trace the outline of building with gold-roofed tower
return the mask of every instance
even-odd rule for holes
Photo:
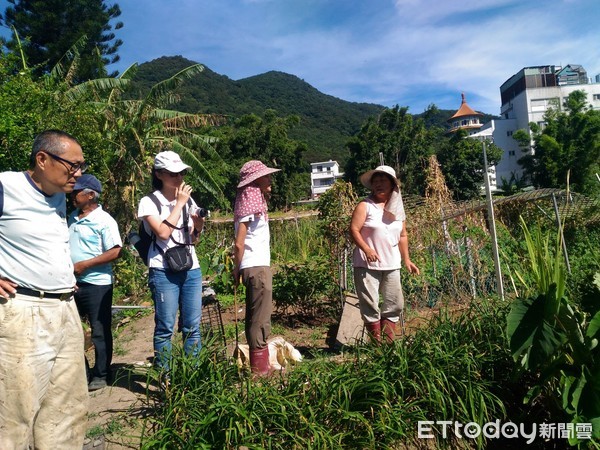
[[[449,127],[446,133],[451,134],[459,130],[465,130],[470,135],[478,132],[481,127],[482,127],[481,118],[484,115],[475,111],[467,104],[465,94],[461,93],[462,102],[460,107],[454,115],[447,120]]]

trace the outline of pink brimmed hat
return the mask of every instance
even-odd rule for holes
[[[270,168],[260,161],[256,160],[252,160],[245,163],[242,167],[240,171],[240,181],[236,188],[243,187],[251,183],[261,177],[267,175],[280,171],[281,169]]]

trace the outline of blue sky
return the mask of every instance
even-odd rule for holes
[[[408,106],[411,113],[421,113],[431,102],[443,109],[458,109],[463,91],[471,108],[498,115],[500,107],[499,86],[522,67],[548,64],[565,65],[570,63],[583,65],[591,78],[600,73],[600,17],[598,0],[445,0],[118,0],[125,26],[116,33],[124,42],[119,52],[122,61],[110,67],[121,71],[134,62],[141,63],[163,56],[181,55],[235,80],[274,70],[296,75],[322,92],[349,101],[375,103],[387,106]],[[0,10],[4,11],[7,1],[0,0]]]

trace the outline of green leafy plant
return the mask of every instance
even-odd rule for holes
[[[331,299],[336,297],[337,287],[332,278],[326,261],[322,258],[316,258],[304,263],[289,263],[279,266],[273,278],[273,296],[275,307],[287,313],[291,310],[299,314],[314,316],[321,315],[330,316],[334,313]]]
[[[219,294],[231,293],[233,289],[233,279],[232,275],[233,267],[233,258],[231,245],[227,245],[227,240],[223,240],[220,244],[216,245],[210,250],[204,245],[202,251],[198,253],[199,264],[204,278],[208,279],[215,292]]]
[[[417,421],[443,417],[466,423],[472,421],[483,423],[505,416],[505,408],[498,394],[498,382],[506,379],[506,368],[510,360],[502,325],[507,305],[489,302],[477,305],[460,315],[442,314],[412,336],[410,341],[384,346],[359,345],[354,353],[333,359],[324,356],[307,359],[282,375],[254,381],[228,360],[204,350],[195,358],[185,357],[179,346],[174,345],[175,358],[169,387],[161,396],[149,389],[149,400],[154,400],[155,414],[148,416],[140,447],[146,449],[172,448],[177,449],[333,449],[376,449],[415,448],[423,444],[417,435]],[[426,448],[457,448],[454,441],[442,438],[440,433],[437,441]],[[484,448],[485,442],[482,436],[476,443],[478,448]]]
[[[119,303],[127,299],[133,304],[140,304],[146,301],[150,301],[150,294],[147,285],[147,268],[136,254],[126,245],[121,252],[121,256],[116,262],[114,266],[115,277],[114,290],[115,303]]]
[[[526,268],[529,272],[531,282],[526,282],[520,271],[514,271],[526,289],[526,294],[515,299],[507,319],[507,333],[511,352],[520,369],[539,375],[535,384],[531,388],[523,401],[529,403],[544,394],[555,402],[574,423],[592,423],[594,438],[600,438],[600,354],[598,350],[598,342],[600,338],[600,304],[596,304],[596,311],[590,318],[569,301],[565,294],[567,272],[563,258],[561,237],[559,232],[554,247],[550,247],[550,237],[538,229],[530,230],[523,219],[521,223],[525,238],[528,256]],[[570,443],[576,443],[578,439],[572,438]]]

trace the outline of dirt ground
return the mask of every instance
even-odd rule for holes
[[[90,393],[88,420],[88,438],[85,449],[139,449],[139,438],[141,430],[137,424],[147,415],[146,401],[147,389],[146,378],[142,375],[135,375],[135,371],[143,373],[143,369],[150,363],[153,352],[152,347],[152,336],[154,321],[152,313],[149,311],[118,325],[115,335],[114,345],[115,349],[112,367],[114,378],[112,386]],[[88,359],[93,362],[93,346],[87,352]]]
[[[153,309],[137,312],[134,317],[116,319],[113,362],[112,369],[115,375],[113,384],[101,390],[90,393],[88,421],[88,436],[84,450],[118,450],[139,448],[142,421],[152,413],[146,401],[148,390],[157,389],[153,384],[148,385],[144,370],[150,365],[153,353],[152,338],[154,324]],[[330,352],[337,332],[337,323],[322,323],[294,321],[294,327],[289,327],[289,321],[282,325],[276,325],[282,321],[274,317],[274,335],[281,335],[304,355],[314,351]],[[416,312],[409,313],[405,327],[406,333],[410,334],[425,324],[439,311],[439,307]],[[224,326],[235,324],[235,311],[231,307],[222,309],[221,315]],[[238,306],[238,329],[243,334],[243,310]],[[88,359],[93,363],[93,346],[87,350]],[[228,342],[228,355],[232,354],[235,342]]]

